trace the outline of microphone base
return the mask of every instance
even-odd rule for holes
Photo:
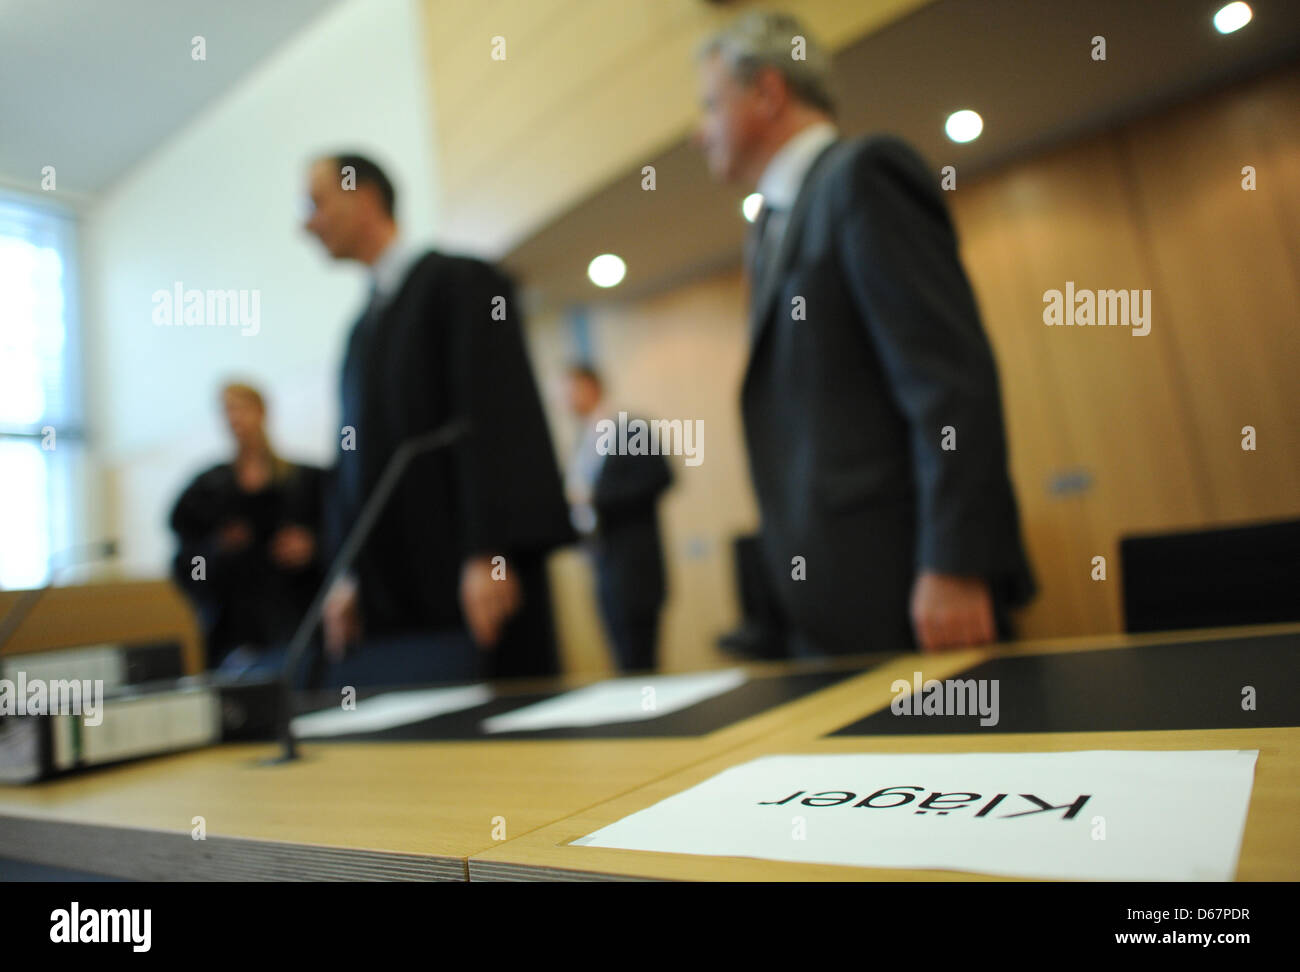
[[[294,739],[282,739],[280,751],[276,754],[256,760],[258,766],[274,766],[287,764],[303,759]]]

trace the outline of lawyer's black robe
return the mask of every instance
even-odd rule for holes
[[[352,330],[342,374],[343,426],[355,429],[354,450],[342,435],[331,520],[333,543],[340,543],[394,452],[403,441],[459,418],[469,421],[469,433],[452,447],[416,457],[407,468],[356,562],[366,636],[386,636],[464,628],[458,596],[462,564],[470,557],[504,555],[523,585],[524,603],[493,652],[487,673],[495,676],[549,674],[558,670],[544,564],[545,553],[573,539],[552,444],[524,343],[520,308],[510,281],[487,262],[430,251],[415,262],[399,290],[374,316],[363,315]],[[492,319],[496,298],[503,298],[504,321]]]
[[[213,466],[195,478],[178,499],[168,520],[179,542],[171,574],[193,603],[204,634],[208,666],[214,669],[233,648],[244,646],[259,650],[285,647],[302,619],[323,579],[320,542],[324,473],[314,466],[293,464],[284,478],[272,481],[256,492],[247,492],[239,484],[232,463]],[[306,528],[316,542],[316,551],[308,563],[296,568],[280,567],[270,556],[270,541],[280,529],[291,526]],[[217,541],[222,528],[234,522],[243,522],[253,534],[251,544],[238,550],[223,550]],[[194,557],[204,557],[203,577],[196,579]]]

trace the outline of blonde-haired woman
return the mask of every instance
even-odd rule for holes
[[[176,503],[169,521],[180,542],[173,574],[195,604],[205,632],[209,666],[237,673],[277,670],[287,643],[322,577],[318,538],[321,525],[323,474],[319,468],[288,462],[273,450],[266,431],[266,403],[261,393],[248,383],[230,382],[221,388],[221,403],[236,452],[230,461],[213,466],[196,477]]]

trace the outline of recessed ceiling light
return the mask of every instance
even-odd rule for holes
[[[747,221],[753,223],[762,207],[763,197],[761,193],[755,192],[746,196],[742,202],[741,206],[742,214]]]
[[[598,256],[589,263],[587,272],[590,280],[596,285],[603,288],[613,287],[622,281],[626,272],[626,263],[616,255],[607,253]]]
[[[981,116],[973,110],[959,110],[950,115],[945,124],[945,130],[949,138],[954,142],[963,143],[972,141],[982,133],[983,123]]]
[[[1253,14],[1249,4],[1242,2],[1232,2],[1219,9],[1214,16],[1214,25],[1221,34],[1226,34],[1236,31],[1251,21]]]

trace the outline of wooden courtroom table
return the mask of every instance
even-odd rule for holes
[[[1300,880],[1300,727],[1296,703],[1300,660],[1300,625],[1287,624],[1132,636],[1100,636],[1027,643],[935,656],[900,656],[881,667],[819,692],[815,704],[761,737],[470,857],[470,880],[663,879],[728,881],[885,880],[996,880],[991,875],[942,870],[895,870],[575,846],[571,842],[751,759],[774,754],[1028,752],[1054,751],[1259,749],[1259,755],[1237,872],[1237,880]],[[889,713],[894,679],[912,682],[914,670],[940,681],[978,665],[997,665],[975,674],[1002,677],[1001,707],[1011,730],[1039,720],[1047,731],[964,731],[936,734],[929,721]],[[1009,713],[1007,680],[1031,677],[1031,703]],[[1240,692],[1244,684],[1254,684],[1260,696],[1256,713],[1241,713]],[[1220,639],[1246,639],[1219,651],[1211,644]],[[1177,674],[1172,682],[1152,678],[1161,668]],[[1259,716],[1257,727],[1224,728]],[[1144,724],[1179,728],[1133,729]],[[857,725],[859,734],[836,734]]]
[[[440,741],[303,741],[303,761],[274,768],[257,763],[278,748],[271,744],[231,745],[95,770],[28,787],[0,786],[0,856],[136,879],[446,879],[622,877],[708,879],[946,879],[968,877],[947,871],[904,872],[566,846],[569,842],[750,758],[782,752],[945,752],[1120,748],[1258,748],[1260,753],[1238,877],[1293,879],[1300,873],[1300,837],[1295,826],[1300,799],[1300,721],[1269,728],[1140,731],[901,735],[867,725],[867,735],[829,737],[891,702],[890,683],[921,668],[926,678],[941,679],[986,662],[1034,656],[1058,662],[1108,656],[1119,661],[1127,649],[1227,637],[1297,637],[1300,625],[1157,635],[1097,637],[1023,644],[941,655],[838,660],[830,664],[780,663],[745,666],[755,675],[839,670],[844,677],[834,684],[700,734],[580,738],[445,739]],[[1052,711],[1066,711],[1077,692],[1077,672],[1037,672]],[[1260,684],[1260,715],[1275,711],[1280,686]],[[192,840],[195,816],[204,818],[207,840]],[[698,707],[707,712],[724,706],[721,697]],[[1015,724],[1003,693],[1007,725]]]
[[[233,744],[91,770],[29,786],[0,786],[0,857],[135,879],[467,879],[467,858],[497,843],[561,819],[812,715],[821,693],[814,691],[701,734],[613,738],[449,739],[438,741],[301,741],[302,759],[289,765],[263,766],[258,761],[278,751],[275,743]],[[745,665],[753,676],[799,672],[798,678],[847,677],[870,661],[860,658],[832,663]],[[497,690],[522,695],[549,686],[552,692],[598,679],[572,679],[517,683]],[[192,839],[201,816],[207,839]],[[759,689],[757,677],[741,688]]]

